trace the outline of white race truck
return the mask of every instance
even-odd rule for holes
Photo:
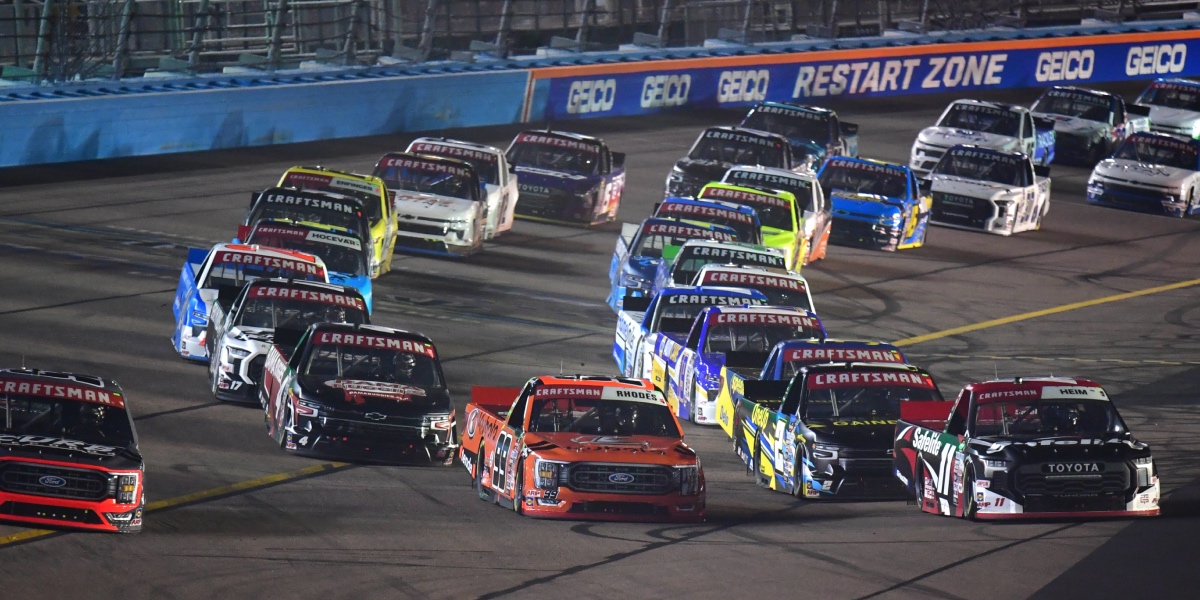
[[[512,228],[518,196],[518,176],[501,149],[476,143],[444,138],[423,137],[415,140],[407,147],[407,152],[445,157],[463,160],[474,166],[486,196],[487,218],[485,229],[485,239],[492,239]]]
[[[910,167],[920,178],[926,178],[947,150],[956,145],[967,145],[998,150],[1002,152],[1020,152],[1030,156],[1036,165],[1047,166],[1055,157],[1055,121],[1034,116],[1028,108],[1010,104],[963,99],[953,102],[946,108],[935,126],[926,128],[920,132],[911,150]]]
[[[987,232],[1006,236],[1023,231],[1040,229],[1043,216],[1049,211],[1050,181],[1046,167],[1034,165],[1028,156],[1019,152],[1007,152],[972,146],[955,146],[949,149],[933,169],[931,175],[932,207],[931,222],[939,225]]]

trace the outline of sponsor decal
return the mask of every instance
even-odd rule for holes
[[[518,187],[519,191],[525,193],[530,193],[547,196],[551,195],[552,191],[550,187],[542,185],[537,185],[518,182]]]
[[[51,475],[47,475],[39,478],[38,483],[43,486],[56,488],[65,486],[67,482],[64,478]]]
[[[603,394],[603,388],[599,386],[542,386],[535,389],[534,396],[538,398],[550,397],[561,398],[601,398]]]
[[[1104,471],[1104,463],[1091,463],[1077,462],[1075,463],[1047,463],[1042,465],[1042,472],[1052,474],[1097,474]]]
[[[937,454],[941,452],[943,445],[937,432],[926,429],[918,429],[913,436],[912,444],[914,449],[920,451],[932,454]]]
[[[461,177],[469,177],[473,169],[457,164],[448,164],[442,161],[426,160],[408,157],[401,158],[385,157],[380,162],[380,167],[411,169],[435,173],[443,173]]]
[[[435,143],[419,142],[413,144],[409,151],[416,153],[430,154],[468,160],[489,162],[494,163],[498,162],[498,155],[494,153],[454,145]]]
[[[897,424],[899,420],[893,419],[873,419],[869,420],[833,421],[829,424],[836,426],[886,426],[890,425],[893,426]]]
[[[646,77],[643,82],[640,104],[642,108],[655,108],[681,106],[687,103],[692,80],[691,74],[676,74],[674,75],[660,75]]]
[[[785,115],[794,118],[798,118],[822,122],[828,121],[830,114],[829,112],[797,106],[768,105],[764,106],[756,107],[753,112],[758,113]]]
[[[613,473],[608,476],[609,482],[616,484],[629,484],[634,482],[635,478],[633,475],[626,473]]]
[[[759,70],[734,70],[721,72],[718,80],[717,99],[718,103],[751,102],[759,102],[766,99],[770,78],[770,72],[764,68]]]
[[[625,400],[647,402],[657,404],[666,404],[661,394],[656,391],[627,389],[611,387],[605,387],[601,398],[607,400]]]
[[[287,361],[281,352],[274,348],[268,354],[267,360],[264,366],[264,370],[273,376],[277,382],[282,382],[286,373],[287,365]]]
[[[724,231],[680,224],[650,223],[643,229],[643,233],[649,235],[666,235],[684,238],[693,238],[712,239],[720,241],[734,241],[734,236]]]
[[[865,362],[903,363],[899,351],[889,350],[840,348],[828,348],[816,347],[814,348],[794,348],[786,351],[784,357],[785,362],[848,362],[852,361]]]
[[[552,135],[533,133],[523,133],[518,135],[514,143],[528,143],[545,145],[598,154],[601,152],[601,146],[594,142],[588,142]]]
[[[905,386],[935,389],[935,385],[932,379],[927,375],[919,373],[900,371],[868,372],[863,371],[852,372],[817,373],[812,376],[808,383],[808,389],[827,389],[841,387],[872,386]]]
[[[1023,445],[1029,447],[1062,446],[1080,446],[1117,445],[1123,444],[1135,449],[1141,449],[1146,448],[1144,444],[1130,440],[1117,438],[1106,440],[1094,439],[1053,439],[1033,440],[1025,442],[1001,441],[992,443],[985,452],[989,454],[1001,452],[1005,448],[1011,445]]]
[[[473,408],[468,416],[466,426],[465,426],[467,437],[474,437],[480,418],[480,410],[477,408]]]
[[[752,298],[695,294],[673,294],[665,296],[662,302],[670,305],[727,306],[740,306],[761,305],[766,303],[766,301]]]
[[[583,445],[616,446],[634,446],[638,447],[643,446],[641,442],[624,437],[614,436],[578,436],[570,439],[574,443]]]
[[[424,343],[406,339],[375,335],[330,332],[324,331],[317,333],[314,337],[313,343],[320,344],[329,344],[397,350],[408,353],[426,355],[432,357],[437,357],[432,346]]]
[[[728,183],[744,183],[768,187],[779,185],[794,189],[811,189],[812,181],[803,178],[762,172],[742,170],[734,168],[727,173]]]
[[[1019,166],[1027,160],[1024,154],[1010,154],[1002,153],[985,149],[966,149],[958,148],[947,153],[951,158],[958,159],[962,159],[974,162],[981,162],[1000,163],[1015,166]]]
[[[1036,64],[1035,79],[1039,82],[1050,82],[1084,80],[1091,78],[1095,65],[1096,58],[1094,50],[1090,49],[1078,50],[1043,52],[1038,55]]]
[[[754,216],[749,214],[724,208],[699,204],[674,202],[665,202],[659,209],[657,216],[681,216],[685,218],[697,216],[722,219],[728,222],[736,222],[750,225],[754,224]]]
[[[710,129],[705,131],[704,138],[731,141],[739,143],[760,145],[772,148],[782,148],[783,142],[773,137],[736,132],[719,129]]]
[[[324,381],[325,385],[332,388],[344,390],[348,401],[355,404],[364,404],[366,396],[375,397],[381,397],[401,402],[410,402],[413,396],[423,397],[427,394],[423,389],[416,387],[399,384],[384,382],[356,380],[345,380],[339,379]],[[370,414],[365,416],[370,419]],[[379,417],[385,418],[384,414]]]
[[[701,191],[700,199],[712,198],[746,204],[754,204],[772,207],[785,208],[789,207],[791,203],[784,197],[746,190],[742,190],[717,186],[708,186]]]
[[[20,447],[29,447],[77,452],[98,456],[115,456],[120,448],[88,443],[82,441],[44,436],[28,435],[0,434],[0,445]]]
[[[1111,105],[1109,97],[1098,92],[1093,91],[1080,88],[1072,88],[1070,89],[1051,89],[1044,95],[1049,98],[1067,98],[1077,102],[1081,102],[1107,108]]]
[[[761,287],[799,291],[805,291],[806,288],[801,280],[790,278],[733,271],[710,271],[706,273],[700,285],[723,285]]]
[[[321,231],[303,228],[292,228],[266,225],[262,225],[255,228],[246,243],[285,247],[284,243],[277,243],[273,240],[301,240],[310,241],[349,248],[353,250],[361,250],[361,244],[357,238]]]
[[[784,325],[814,329],[820,329],[820,322],[815,318],[799,314],[783,314],[756,311],[752,312],[722,312],[709,316],[709,325],[740,324],[751,324]]]
[[[1163,75],[1183,72],[1186,65],[1187,53],[1187,46],[1183,44],[1163,44],[1159,45],[1134,46],[1130,48],[1126,56],[1125,69],[1126,75],[1132,77],[1150,75]]]
[[[606,112],[612,109],[615,101],[617,86],[615,79],[606,79],[602,80],[579,80],[572,82],[568,93],[566,110],[570,114],[582,114]]]
[[[784,267],[784,258],[773,252],[763,252],[707,247],[702,246],[688,249],[687,258],[707,258],[719,263],[736,262],[758,264],[775,267]],[[682,263],[684,260],[678,260],[677,264]]]
[[[366,310],[365,303],[359,298],[331,292],[321,292],[307,289],[282,287],[270,285],[251,286],[251,288],[247,293],[248,298],[262,298],[295,300],[350,307],[362,311]]]
[[[298,274],[315,276],[319,277],[324,276],[324,268],[314,262],[315,256],[308,260],[289,259],[261,254],[224,250],[217,253],[211,264],[254,266],[273,268]]]
[[[69,400],[76,400],[90,402],[124,409],[124,401],[121,395],[90,386],[39,382],[17,379],[0,379],[0,392],[8,394],[17,394]]]
[[[976,399],[978,401],[998,400],[1020,398],[1038,398],[1040,395],[1040,391],[1032,388],[1025,388],[1023,389],[1013,389],[979,393]]]
[[[1103,389],[1097,387],[1075,386],[1042,386],[1040,398],[1045,399],[1051,399],[1076,398],[1094,400],[1107,400],[1109,399]]]
[[[866,61],[800,67],[791,98],[834,96],[909,90],[914,84],[925,90],[1001,84],[1008,53],[996,53]],[[924,77],[913,77],[918,69],[926,73]]]
[[[862,162],[839,157],[834,157],[829,160],[826,168],[849,169],[871,173],[895,176],[897,175],[904,176],[904,168],[896,165]]]
[[[261,195],[259,201],[271,204],[278,204],[296,206],[301,206],[314,209],[354,214],[360,209],[359,204],[325,198],[311,197],[299,194],[291,194],[271,193]],[[295,179],[302,179],[291,175],[285,181],[285,185],[295,185]],[[322,183],[326,182],[322,177]]]

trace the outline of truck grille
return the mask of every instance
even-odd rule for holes
[[[570,469],[569,484],[570,489],[580,492],[663,495],[669,492],[673,486],[671,468],[658,466],[592,464],[573,465]]]
[[[1027,497],[1076,497],[1110,495],[1123,495],[1130,488],[1130,473],[1125,465],[1111,462],[1103,472],[1088,474],[1069,474],[1059,475],[1042,473],[1041,465],[1026,465],[1021,467],[1016,476],[1016,487],[1018,492]]]
[[[569,512],[574,513],[649,516],[666,516],[669,512],[667,507],[648,503],[630,502],[596,501],[573,502]]]
[[[0,489],[12,493],[29,494],[50,497],[95,501],[109,497],[109,476],[99,471],[53,467],[27,463],[10,463],[0,467]]]
[[[562,218],[569,208],[572,200],[571,196],[559,195],[547,195],[521,191],[514,212],[519,215],[543,217],[548,218]]]
[[[397,226],[398,230],[402,232],[417,235],[426,235],[441,238],[446,235],[447,223],[443,222],[439,223],[430,223],[414,221],[400,221]]]
[[[345,437],[347,442],[361,443],[392,444],[416,442],[423,439],[422,420],[417,419],[389,418],[395,423],[389,423],[340,419],[326,419],[321,428],[323,434],[340,441]]]
[[[932,207],[931,220],[936,222],[973,228],[983,229],[987,221],[995,215],[995,205],[989,200],[939,192],[933,192],[932,197]]]
[[[838,245],[867,246],[885,245],[888,241],[886,237],[874,231],[874,220],[868,221],[839,218],[835,217],[832,222],[830,237],[830,242]]]

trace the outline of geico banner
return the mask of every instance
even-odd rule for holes
[[[549,85],[544,107],[533,107],[541,116],[554,119],[645,114],[676,107],[709,108],[748,106],[765,100],[806,102],[845,96],[872,97],[986,89],[1042,87],[1058,84],[1082,84],[1200,74],[1200,30],[1115,34],[1065,40],[1060,38],[784,54],[534,69],[533,77]]]

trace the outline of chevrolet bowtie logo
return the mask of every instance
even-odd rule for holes
[[[376,421],[380,421],[386,419],[386,415],[379,413],[375,412],[371,412],[364,415],[365,418],[371,420]]]

